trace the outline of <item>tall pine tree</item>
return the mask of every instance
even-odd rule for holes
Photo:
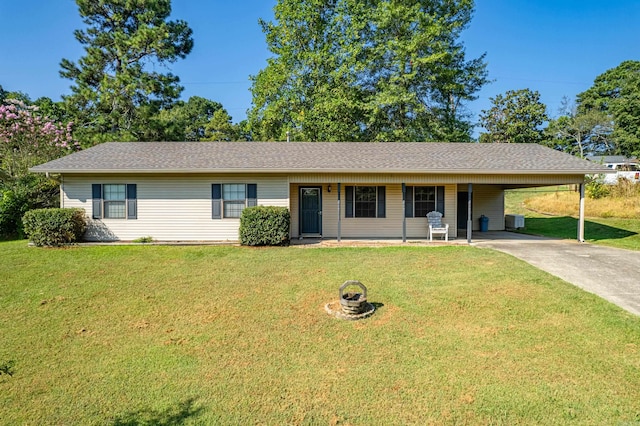
[[[169,73],[164,74],[154,70],[154,65],[171,63],[186,56],[193,48],[192,31],[184,20],[168,21],[171,10],[171,0],[75,0],[86,28],[74,32],[76,38],[85,48],[86,54],[76,63],[64,58],[61,63],[61,76],[73,80],[72,94],[64,98],[67,107],[76,117],[76,124],[84,139],[103,140],[139,140],[143,138],[150,117],[179,98],[182,88],[179,84],[179,78]]]

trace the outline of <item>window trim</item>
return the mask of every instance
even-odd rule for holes
[[[213,183],[211,187],[212,207],[212,219],[218,220],[227,219],[240,219],[243,210],[248,207],[257,206],[257,184],[253,183],[248,183],[229,182],[225,183]],[[225,209],[224,207],[225,201],[237,203],[242,200],[224,200],[224,185],[244,185],[244,190],[245,196],[244,201],[244,205],[241,210],[239,216],[235,216],[229,217],[225,216]]]
[[[366,185],[350,185],[345,187],[345,218],[369,219],[386,218],[386,186]],[[357,202],[356,195],[357,188],[364,188],[362,187],[375,188],[375,200],[373,201],[375,208],[375,216],[362,216],[356,215],[357,211],[356,206]]]
[[[92,218],[95,219],[122,220],[133,220],[137,219],[137,184],[119,183],[103,183],[101,184],[92,184]],[[108,185],[124,185],[125,189],[125,200],[105,200],[104,195],[104,187]],[[124,217],[105,217],[106,207],[109,203],[124,203]]]
[[[416,216],[416,211],[415,207],[416,203],[415,197],[416,193],[415,188],[433,188],[435,192],[435,198],[434,202],[435,206],[435,211],[441,212],[444,218],[445,216],[445,187],[442,185],[406,185],[405,206],[405,217],[407,218],[426,217],[426,215],[422,216]]]

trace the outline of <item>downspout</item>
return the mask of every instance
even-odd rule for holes
[[[338,202],[337,200],[338,207],[337,205],[338,219],[337,242],[341,242],[341,184],[339,181],[337,184],[337,196]]]
[[[473,222],[472,217],[472,194],[473,184],[469,182],[468,187],[468,203],[467,214],[468,218],[467,223],[467,240],[468,244],[471,244],[472,240],[472,226]]]
[[[582,243],[585,242],[584,237],[584,218],[585,214],[584,210],[585,200],[585,186],[584,182],[579,185],[580,191],[579,212],[578,235],[578,241]]]

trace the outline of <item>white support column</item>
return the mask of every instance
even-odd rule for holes
[[[578,234],[578,242],[584,242],[584,224],[585,214],[584,207],[585,201],[585,184],[581,183],[579,187],[580,191],[579,213]]]
[[[468,202],[467,213],[468,217],[467,224],[467,241],[470,245],[472,238],[472,227],[473,223],[472,212],[472,196],[473,184],[469,182],[468,187]]]

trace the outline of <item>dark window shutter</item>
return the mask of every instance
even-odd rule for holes
[[[222,184],[212,184],[212,219],[222,219]]]
[[[384,186],[379,186],[377,190],[377,217],[380,218],[385,218],[386,216],[386,187]]]
[[[445,215],[445,205],[444,186],[437,186],[436,189],[436,210],[442,214],[444,217]]]
[[[414,198],[413,192],[414,194],[414,187],[412,186],[407,186],[406,188],[405,203],[405,216],[406,218],[410,218],[414,217],[414,210],[413,206]]]
[[[354,187],[352,186],[345,186],[345,218],[349,218],[353,217],[354,209]]]
[[[257,206],[257,184],[247,184],[247,207],[250,207]]]
[[[92,184],[92,218],[97,219],[102,218],[102,184]]]
[[[127,210],[127,219],[137,219],[137,184],[126,184]]]

